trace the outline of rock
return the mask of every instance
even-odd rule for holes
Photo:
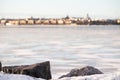
[[[80,69],[73,69],[67,74],[60,77],[59,78],[69,77],[78,76],[83,76],[97,74],[103,74],[101,71],[91,66],[88,66],[84,67]]]
[[[51,79],[50,65],[50,63],[48,62],[43,62],[45,63],[40,63],[29,66],[22,69],[22,74],[24,74],[29,75],[34,77],[47,79]]]
[[[23,67],[24,68],[25,68],[29,66],[32,66],[30,65],[23,65],[21,66],[15,66],[11,68],[13,74],[22,74]],[[40,64],[39,62],[38,64]],[[35,65],[34,63],[33,65]]]
[[[50,66],[50,62],[49,61],[45,61],[47,62],[40,63],[29,65],[15,66],[7,66],[3,67],[3,72],[11,74],[21,74],[28,75],[33,77],[47,79],[47,80],[52,78],[51,75]]]
[[[2,64],[0,60],[0,72],[2,69]]]
[[[24,66],[6,66],[2,68],[3,72],[5,72],[5,73],[9,73],[9,74],[21,74],[21,72],[24,67],[27,67],[28,65],[24,65]],[[29,66],[31,66],[29,65]]]

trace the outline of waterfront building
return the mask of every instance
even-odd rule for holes
[[[6,19],[2,19],[0,23],[2,24],[0,25],[6,25],[7,20]]]
[[[35,24],[41,24],[43,22],[39,19],[37,20],[35,20]]]
[[[112,20],[114,19],[107,19],[107,22],[105,23],[110,24],[117,24],[117,20],[116,19]]]
[[[78,18],[76,22],[76,24],[81,25],[83,25],[85,22],[84,18]]]
[[[49,20],[47,19],[45,20],[43,20],[43,24],[50,24]]]
[[[117,19],[117,24],[120,24],[120,19]]]
[[[71,24],[71,21],[69,19],[65,19],[67,20],[64,20],[64,24]]]
[[[57,24],[62,25],[64,24],[64,21],[61,19],[57,19]]]
[[[19,24],[22,25],[26,25],[27,23],[28,22],[24,19],[19,19]]]
[[[9,21],[5,24],[8,25],[19,25],[19,20],[17,19],[13,19],[15,20],[7,20]]]
[[[57,24],[57,23],[56,19],[51,19],[49,20],[51,25],[52,23],[53,25]]]
[[[32,25],[36,22],[32,19],[28,19],[27,22],[27,24]]]

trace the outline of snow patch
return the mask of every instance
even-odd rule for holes
[[[68,77],[60,79],[51,79],[54,80],[120,80],[120,72],[114,72],[116,73],[103,74],[99,74],[88,76],[84,76],[72,77]],[[35,78],[28,76],[24,75],[12,74],[8,74],[0,73],[0,80],[17,80],[15,79],[20,80],[45,80],[40,78]]]

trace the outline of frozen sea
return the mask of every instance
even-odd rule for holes
[[[36,26],[30,25],[26,26],[9,26],[5,27],[1,26],[0,29],[0,61],[2,62],[3,66],[10,65],[19,65],[30,64],[39,63],[45,61],[50,61],[51,63],[51,70],[53,78],[56,78],[60,76],[65,73],[68,73],[71,69],[76,68],[81,68],[88,65],[91,66],[95,67],[99,69],[105,73],[119,72],[120,70],[120,26],[118,25],[90,25],[70,26],[61,26],[63,25],[55,26],[57,25],[50,26],[38,25]]]

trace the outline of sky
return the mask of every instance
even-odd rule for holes
[[[72,17],[85,17],[88,13],[90,17],[95,18],[120,18],[120,0],[0,0],[0,18],[14,18],[31,17],[29,16],[38,17],[66,17],[64,16],[68,15]]]

